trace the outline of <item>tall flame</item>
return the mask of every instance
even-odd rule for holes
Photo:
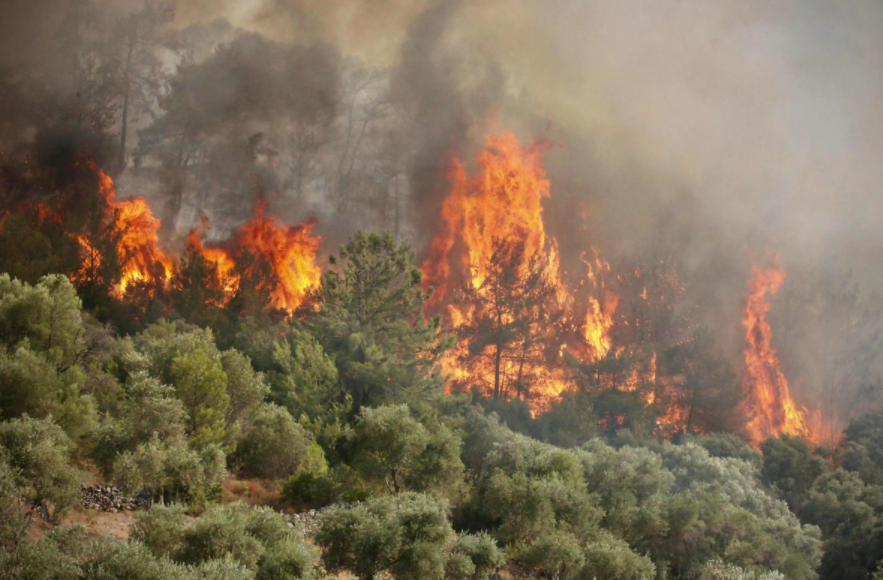
[[[429,305],[443,311],[454,328],[462,333],[478,326],[478,313],[473,304],[455,299],[454,292],[459,289],[473,293],[488,292],[482,288],[490,274],[497,243],[518,244],[521,267],[526,269],[528,264],[542,263],[543,278],[553,288],[555,307],[565,313],[562,324],[574,324],[574,328],[568,328],[582,344],[576,349],[581,357],[596,360],[604,356],[610,348],[609,334],[617,301],[615,294],[607,292],[602,303],[592,297],[582,300],[586,313],[577,316],[573,290],[564,283],[560,274],[557,241],[547,234],[543,220],[542,200],[550,196],[550,183],[543,168],[542,157],[551,144],[539,141],[522,147],[512,132],[485,136],[486,147],[478,155],[479,174],[469,177],[462,163],[455,159],[449,177],[453,186],[441,209],[442,227],[431,243],[429,255],[423,266],[426,283],[436,288]],[[492,384],[496,386],[500,374],[510,377],[530,376],[534,381],[531,402],[534,411],[545,406],[569,386],[561,371],[533,360],[526,363],[524,355],[501,362],[487,345],[482,353],[471,353],[463,340],[446,362],[445,370],[461,388]],[[564,352],[566,329],[532,328],[530,332],[554,335],[562,344],[554,346],[558,357]],[[498,394],[506,398],[514,393],[504,388]],[[505,256],[504,261],[511,261],[513,256]],[[498,323],[506,324],[505,315]],[[516,384],[513,391],[521,392]]]
[[[105,199],[108,213],[114,221],[114,232],[119,238],[117,249],[122,267],[122,273],[120,283],[120,292],[124,294],[128,286],[135,282],[141,281],[148,282],[163,281],[171,277],[173,266],[171,259],[160,250],[158,233],[161,223],[159,219],[155,218],[146,200],[142,196],[120,202],[115,199],[116,192],[113,180],[94,161],[90,160],[86,163],[99,179],[99,192]],[[95,254],[93,250],[81,239],[87,254]]]
[[[765,316],[771,308],[766,295],[778,292],[785,280],[785,274],[777,262],[766,268],[752,267],[752,276],[743,315],[743,324],[745,328],[745,388],[749,418],[746,428],[752,443],[759,444],[769,437],[784,434],[813,439],[802,411],[798,409],[790,395],[788,382],[782,371],[776,349],[771,346],[772,330]]]
[[[442,207],[443,228],[433,240],[429,257],[424,264],[424,271],[429,283],[435,285],[436,292],[432,299],[439,303],[447,294],[451,275],[450,254],[456,242],[461,240],[466,250],[459,265],[468,278],[467,283],[477,289],[486,277],[495,240],[519,241],[524,244],[524,257],[526,262],[546,249],[546,236],[542,216],[542,199],[549,196],[550,184],[542,166],[542,153],[550,147],[548,143],[538,142],[522,148],[514,134],[509,132],[499,135],[486,135],[486,147],[478,156],[479,174],[470,180],[462,163],[455,159],[449,177],[453,184],[452,190]]]

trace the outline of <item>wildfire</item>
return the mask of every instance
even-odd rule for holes
[[[278,283],[271,295],[275,307],[292,312],[303,303],[309,289],[319,284],[321,277],[321,269],[314,263],[321,239],[311,236],[311,230],[315,225],[315,221],[304,222],[298,226],[278,225],[274,219],[265,216],[265,200],[259,199],[253,219],[241,227],[239,243],[251,253],[264,257],[270,264]]]
[[[235,271],[235,262],[230,252],[223,248],[205,247],[202,243],[200,234],[209,227],[208,217],[202,215],[199,224],[192,229],[188,236],[187,241],[188,250],[199,255],[214,268],[214,275],[224,290],[225,297],[222,306],[238,291],[240,277]]]
[[[583,359],[600,360],[611,348],[609,334],[617,303],[617,295],[606,291],[602,302],[586,294],[578,300],[559,272],[558,243],[544,229],[542,200],[550,196],[550,183],[543,168],[542,157],[551,144],[539,141],[522,147],[512,132],[485,136],[486,147],[478,156],[479,174],[469,177],[461,162],[455,160],[449,176],[453,186],[441,209],[442,227],[431,243],[429,256],[423,266],[426,282],[436,289],[429,306],[439,309],[463,338],[445,364],[445,372],[454,379],[454,388],[478,387],[489,395],[504,398],[521,397],[529,400],[534,411],[542,409],[570,385],[559,365],[551,364],[568,349]],[[487,344],[474,336],[490,324],[504,335],[519,327],[520,340],[493,339]],[[524,280],[531,279],[548,290],[536,297],[527,296]],[[564,335],[570,333],[579,344],[569,345]],[[532,310],[538,300],[543,302],[535,316]],[[545,340],[551,344],[545,351],[538,345]],[[525,392],[525,383],[532,382],[530,393]]]
[[[798,409],[790,395],[788,382],[781,369],[776,350],[771,346],[772,330],[765,316],[771,307],[767,299],[767,294],[775,294],[785,281],[785,272],[776,263],[763,269],[752,266],[752,276],[744,310],[743,323],[746,331],[744,352],[746,367],[744,387],[746,394],[749,419],[747,430],[752,443],[758,444],[773,435],[786,434],[812,440],[813,436],[802,411]]]
[[[206,220],[192,230],[188,238],[188,245],[200,253],[205,260],[213,265],[229,299],[237,291],[240,281],[240,276],[235,269],[236,263],[236,254],[244,250],[264,260],[269,264],[275,286],[271,292],[272,303],[275,308],[292,312],[303,303],[309,290],[320,283],[321,271],[315,260],[322,239],[310,235],[316,221],[305,222],[298,226],[279,224],[272,218],[265,215],[266,203],[264,199],[259,198],[253,218],[241,226],[235,243],[231,245],[236,251],[225,248],[203,247],[199,233],[208,225]]]
[[[106,200],[107,211],[114,223],[114,233],[118,238],[117,249],[122,267],[122,273],[120,281],[120,292],[124,294],[128,286],[135,282],[147,282],[164,281],[171,277],[173,266],[171,259],[160,250],[158,232],[161,223],[159,219],[155,218],[146,200],[142,196],[121,202],[115,199],[116,192],[113,180],[91,159],[87,164],[99,179],[99,192]],[[89,243],[81,237],[80,242],[83,247],[88,259],[93,258],[96,253]]]

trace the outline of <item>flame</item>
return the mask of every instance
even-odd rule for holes
[[[271,295],[274,307],[292,312],[303,303],[310,288],[318,285],[321,278],[321,271],[315,262],[321,239],[310,235],[316,221],[304,222],[298,226],[278,225],[274,219],[265,216],[265,202],[262,197],[258,202],[253,219],[241,227],[239,241],[240,245],[255,254],[264,257],[270,264],[278,283]]]
[[[204,247],[200,235],[202,231],[209,228],[207,216],[202,215],[199,224],[192,229],[187,238],[187,245],[189,250],[199,255],[208,263],[212,265],[215,271],[214,275],[224,290],[225,297],[221,306],[227,303],[238,290],[240,277],[235,270],[235,262],[230,252],[224,248]]]
[[[785,273],[776,262],[767,268],[752,267],[752,276],[743,315],[743,324],[745,328],[745,375],[744,384],[747,400],[747,410],[750,418],[746,428],[752,444],[759,444],[771,436],[786,434],[812,440],[813,436],[802,411],[798,409],[790,395],[788,382],[782,371],[776,350],[771,345],[772,331],[765,314],[771,309],[766,295],[778,292],[785,280]]]
[[[470,178],[460,160],[454,160],[449,175],[453,188],[441,207],[441,227],[430,246],[429,255],[423,265],[426,284],[436,289],[428,306],[443,312],[448,322],[461,334],[477,326],[479,313],[471,302],[457,299],[456,290],[465,290],[467,294],[487,293],[483,286],[491,271],[497,242],[521,246],[519,266],[525,275],[530,263],[542,264],[542,276],[553,289],[555,303],[546,306],[561,313],[561,328],[540,328],[535,323],[529,332],[539,335],[551,335],[566,343],[565,334],[573,334],[575,344],[561,344],[555,355],[560,358],[567,349],[582,359],[599,360],[612,348],[609,334],[618,300],[613,292],[604,292],[603,303],[589,296],[574,299],[574,291],[561,277],[557,241],[546,233],[541,202],[550,195],[550,185],[541,160],[550,143],[539,141],[522,147],[512,132],[485,136],[486,147],[478,155],[478,174]],[[470,353],[466,341],[461,341],[444,362],[443,369],[452,379],[454,389],[473,387],[506,398],[522,395],[518,387],[519,378],[529,376],[533,383],[529,401],[534,412],[545,408],[570,385],[559,365],[538,362],[536,355],[530,362],[516,356],[492,363],[494,345],[487,345],[481,353]],[[496,375],[506,377],[509,384],[494,393]],[[597,257],[594,269],[609,272],[609,266]],[[592,291],[597,289],[592,263],[588,264]],[[511,266],[510,254],[502,259]],[[504,316],[500,323],[513,322]]]
[[[485,137],[487,147],[479,153],[478,162],[481,172],[472,179],[468,178],[463,164],[455,158],[449,177],[453,184],[452,190],[442,207],[443,228],[431,243],[430,255],[423,268],[428,283],[436,287],[432,302],[439,303],[448,295],[452,269],[448,258],[456,242],[461,241],[466,250],[458,265],[473,288],[478,288],[485,279],[495,240],[516,240],[524,243],[524,257],[526,262],[545,250],[546,235],[542,217],[542,199],[550,196],[550,185],[542,166],[542,153],[551,146],[543,141],[522,148],[514,134],[508,132],[501,135],[489,135]]]
[[[105,199],[108,213],[114,221],[114,232],[119,238],[117,249],[122,267],[122,273],[120,281],[120,292],[124,294],[128,286],[135,282],[146,282],[165,281],[171,277],[173,266],[171,259],[160,250],[158,233],[161,223],[159,219],[155,218],[146,200],[142,197],[117,202],[114,181],[94,161],[90,160],[86,163],[99,179],[99,192]],[[81,236],[79,239],[88,260],[95,261],[98,252]]]
[[[618,297],[612,292],[606,291],[603,307],[594,297],[589,297],[589,307],[587,313],[584,334],[585,340],[595,354],[596,359],[604,358],[612,346],[611,338],[609,333],[614,321],[613,317],[618,303]]]
[[[321,278],[321,271],[315,260],[322,240],[310,234],[316,221],[305,222],[298,226],[279,224],[274,218],[265,216],[266,200],[259,198],[253,218],[241,226],[234,246],[238,251],[245,250],[266,260],[270,266],[275,284],[271,297],[273,307],[292,313],[304,302],[310,289],[318,285]],[[199,233],[208,226],[207,220],[203,218],[200,224],[189,233],[188,244],[202,255],[204,259],[215,267],[218,279],[222,282],[228,300],[238,289],[241,277],[236,271],[236,256],[233,250],[225,248],[203,247]]]

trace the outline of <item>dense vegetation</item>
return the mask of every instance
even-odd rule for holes
[[[519,401],[508,404],[468,395],[445,395],[439,358],[451,342],[437,319],[424,320],[422,282],[410,249],[388,235],[357,234],[348,242],[313,298],[318,305],[289,320],[265,310],[243,315],[220,309],[201,326],[187,320],[206,313],[181,310],[150,320],[145,310],[143,328],[126,335],[96,321],[66,277],[49,275],[32,284],[0,275],[0,566],[5,578],[155,578],[306,579],[346,570],[361,578],[484,579],[502,567],[535,578],[648,580],[652,578],[765,579],[870,578],[883,556],[883,415],[866,415],[850,424],[838,449],[812,449],[801,440],[782,436],[753,449],[731,434],[678,433],[669,441],[620,430],[611,434],[584,420],[580,429],[550,432],[519,412]],[[56,520],[76,502],[84,470],[96,473],[131,493],[148,490],[154,507],[140,512],[130,541],[88,538],[81,529],[60,526],[38,541],[27,540],[29,523],[37,516]],[[284,516],[270,508],[221,503],[221,480],[228,474],[277,481],[291,507],[304,508],[359,501],[323,512],[312,540],[289,529]],[[542,438],[573,442],[559,447]]]

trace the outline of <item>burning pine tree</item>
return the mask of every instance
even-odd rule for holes
[[[545,408],[569,386],[563,366],[563,353],[568,347],[581,358],[595,359],[603,357],[610,348],[609,333],[616,306],[616,296],[608,292],[603,303],[591,296],[582,297],[583,307],[577,306],[573,291],[560,276],[557,240],[545,233],[542,200],[550,196],[550,184],[542,165],[542,156],[551,144],[540,141],[522,147],[513,133],[486,136],[486,148],[478,155],[479,174],[469,178],[462,163],[455,161],[450,177],[454,187],[442,207],[442,226],[431,245],[430,254],[423,267],[428,284],[436,288],[429,306],[442,312],[461,338],[445,369],[453,378],[453,389],[478,388],[483,394],[503,399],[520,398],[530,402],[535,411]]]

